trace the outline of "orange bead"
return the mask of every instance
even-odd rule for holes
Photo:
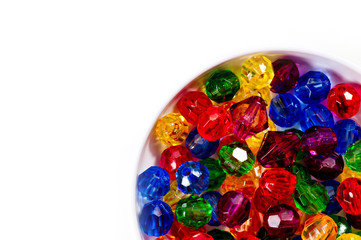
[[[361,172],[357,172],[353,171],[346,165],[345,165],[342,173],[340,174],[341,182],[348,178],[354,177],[355,178],[360,178],[361,180]]]
[[[257,187],[256,186],[256,180],[251,172],[246,174],[240,177],[236,177],[231,175],[227,175],[227,176],[221,187],[222,193],[223,194],[224,194],[229,191],[237,191],[241,192],[250,199],[252,199],[255,191]]]
[[[309,218],[306,222],[301,236],[303,240],[327,240],[336,239],[337,235],[337,226],[333,219],[330,217],[326,215],[322,214],[316,214]]]
[[[181,145],[186,138],[189,132],[189,123],[187,122],[186,121],[184,117],[178,113],[169,113],[163,117],[159,119],[158,119],[155,131],[158,138],[162,143],[168,146]]]
[[[156,240],[174,240],[178,239],[174,236],[170,235],[166,234],[168,235],[161,236],[155,239]]]

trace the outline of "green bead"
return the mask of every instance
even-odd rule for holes
[[[296,207],[310,215],[319,213],[325,210],[329,202],[329,198],[328,193],[325,187],[320,183],[316,181],[312,180],[302,181],[297,183],[295,187],[295,192],[293,193],[293,197]]]
[[[361,231],[358,231],[360,232],[354,233],[357,235],[361,236]]]
[[[240,82],[236,75],[231,71],[227,70],[223,70],[215,72],[214,72],[207,81],[206,84],[206,93],[207,95],[210,99],[219,103],[231,100],[240,88]]]
[[[311,180],[311,177],[308,171],[304,166],[299,163],[297,163],[295,162],[294,164],[286,169],[287,170],[292,173],[296,175],[297,182],[306,181]]]
[[[240,177],[249,172],[252,168],[255,162],[255,157],[249,147],[244,143],[234,142],[229,144],[222,147],[219,152],[219,160],[220,164],[225,172],[233,176]]]
[[[232,234],[226,231],[218,229],[214,229],[206,233],[213,237],[214,240],[234,240],[234,238]]]
[[[218,160],[210,158],[207,158],[200,161],[199,162],[204,165],[205,165],[209,172],[209,181],[208,188],[205,190],[210,191],[215,190],[219,188],[222,184],[224,181],[226,177],[226,173],[225,173],[220,165]]]
[[[351,145],[347,150],[344,157],[346,164],[350,169],[357,172],[361,172],[361,140],[358,140],[358,141]]]
[[[329,215],[329,217],[331,217],[337,225],[337,237],[345,233],[352,233],[352,229],[350,225],[347,221],[346,218],[336,215]]]
[[[296,156],[295,161],[295,162],[300,163],[302,163],[304,160],[308,155],[304,152],[301,150],[299,150]]]
[[[206,224],[211,220],[212,214],[212,208],[210,204],[207,200],[196,195],[191,195],[190,197],[180,200],[177,204],[175,213],[178,221],[184,225],[190,228],[198,229]]]

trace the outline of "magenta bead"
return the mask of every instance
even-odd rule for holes
[[[336,135],[331,128],[325,127],[320,127],[314,126],[306,130],[301,140],[302,144],[302,150],[312,155],[326,155],[333,152],[336,149],[337,145],[337,137]]]
[[[343,157],[335,152],[332,153],[324,156],[320,155],[311,156],[308,156],[305,158],[304,162],[309,171],[312,176],[319,180],[327,180],[336,178],[339,175],[343,172],[344,164]]]
[[[286,59],[278,59],[271,65],[273,65],[274,73],[274,77],[270,85],[271,87],[271,91],[277,93],[285,93],[294,88],[296,85],[298,81],[299,77],[299,73],[298,69],[296,65],[292,60]]]

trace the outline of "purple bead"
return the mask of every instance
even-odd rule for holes
[[[296,65],[292,60],[286,59],[279,59],[272,63],[274,71],[274,77],[270,85],[271,87],[271,91],[277,93],[285,93],[294,88],[296,85],[298,81],[299,77],[299,73],[298,69]]]
[[[195,161],[190,161],[183,163],[178,169],[176,173],[176,178],[179,190],[186,194],[200,194],[206,189],[207,189],[209,182],[209,172],[205,165]]]
[[[302,150],[312,155],[326,155],[333,152],[336,148],[337,144],[337,137],[336,135],[331,128],[325,127],[318,127],[314,126],[306,130],[301,140],[302,144]]]
[[[361,215],[353,215],[346,213],[346,218],[348,223],[353,227],[357,229],[361,229]]]
[[[244,193],[233,191],[229,191],[221,197],[218,203],[217,208],[217,216],[219,221],[224,225],[231,228],[233,227],[242,225],[248,219],[250,211],[251,204],[249,199],[242,194]]]
[[[324,156],[319,155],[311,156],[306,157],[304,161],[307,168],[312,176],[319,180],[327,180],[336,178],[339,175],[343,172],[344,164],[344,162],[342,156],[337,154],[336,152],[331,153],[331,154]]]

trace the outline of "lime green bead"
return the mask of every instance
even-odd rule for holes
[[[207,81],[206,84],[206,93],[207,95],[210,99],[219,103],[231,100],[240,88],[240,82],[236,75],[231,71],[227,70],[223,70],[215,72],[214,72]]]
[[[346,152],[344,158],[347,166],[352,170],[357,172],[361,172],[361,139],[350,146],[349,147]]]
[[[345,233],[352,233],[352,229],[350,225],[347,221],[346,218],[336,215],[329,215],[334,221],[336,223],[337,227],[337,237]]]
[[[218,229],[214,229],[206,233],[213,237],[214,240],[233,240],[235,239],[232,234],[226,231]]]
[[[207,191],[210,191],[218,189],[222,184],[224,181],[226,177],[226,173],[225,173],[220,165],[218,160],[210,158],[207,158],[200,161],[199,162],[206,166],[209,172],[209,181]]]
[[[178,221],[187,227],[196,229],[201,227],[208,223],[211,219],[212,215],[212,208],[209,202],[205,199],[195,195],[190,196],[190,197],[180,200],[177,204],[175,213]]]

